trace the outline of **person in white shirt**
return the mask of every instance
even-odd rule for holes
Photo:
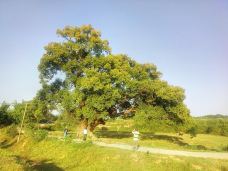
[[[87,128],[84,128],[83,131],[83,140],[86,141],[88,130],[87,132]]]
[[[135,145],[134,149],[136,149],[136,151],[139,147],[139,134],[140,134],[138,130],[134,129],[132,132],[133,136],[133,139],[135,143]]]

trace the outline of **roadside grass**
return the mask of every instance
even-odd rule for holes
[[[21,141],[17,144],[4,148],[0,147],[0,170],[6,171],[11,170],[55,170],[59,171],[66,170],[85,170],[92,171],[96,170],[113,171],[119,170],[126,171],[150,170],[163,171],[163,170],[170,171],[176,171],[181,170],[190,171],[201,170],[205,171],[228,170],[228,164],[227,160],[219,160],[185,157],[181,157],[161,155],[150,154],[138,152],[96,146],[90,143],[72,143],[69,138],[69,141],[61,141],[54,138],[49,138],[37,143],[32,141],[28,138],[22,137]],[[4,142],[4,136],[0,136],[0,142]]]

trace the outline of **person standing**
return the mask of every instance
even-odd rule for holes
[[[88,134],[87,128],[84,128],[83,131],[83,141],[86,141],[87,137],[87,132]]]
[[[133,140],[135,145],[134,148],[136,151],[139,147],[139,134],[140,134],[138,130],[136,129],[135,128],[132,132],[133,136]]]
[[[68,133],[68,131],[67,127],[65,127],[64,132],[64,137],[65,139]]]

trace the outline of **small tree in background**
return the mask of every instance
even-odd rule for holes
[[[9,114],[9,109],[10,105],[5,102],[4,101],[1,105],[0,103],[0,126],[3,125],[7,125],[12,123],[12,119]]]
[[[197,136],[197,127],[195,126],[192,127],[186,132],[190,134],[191,138],[193,138]]]

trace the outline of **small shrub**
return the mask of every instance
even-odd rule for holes
[[[187,146],[189,149],[196,150],[207,150],[207,148],[205,146],[201,145],[191,145]]]
[[[67,126],[63,123],[58,121],[57,120],[53,126],[52,125],[52,130],[56,130],[60,131],[61,129],[61,131],[65,129],[64,128]]]
[[[183,136],[184,134],[184,132],[180,132],[182,131],[178,132],[178,136]]]
[[[228,151],[228,144],[224,146],[222,148],[223,151]]]
[[[101,127],[101,130],[104,131],[108,131],[108,128],[106,127]]]
[[[48,131],[40,129],[38,130],[37,130],[32,129],[28,131],[29,134],[29,138],[30,136],[34,141],[39,142],[43,140],[47,137],[48,133]]]
[[[186,132],[190,134],[191,138],[192,138],[196,137],[197,133],[197,131],[196,127],[192,127]]]
[[[208,126],[206,130],[206,133],[209,134],[213,132],[213,127],[212,126]]]
[[[12,138],[17,136],[18,134],[17,126],[14,124],[10,125],[6,130],[6,134],[10,137],[12,137]]]
[[[198,145],[196,146],[198,150],[206,150],[208,149],[204,146],[202,145]]]
[[[37,127],[36,124],[32,122],[27,122],[29,123],[26,123],[25,127],[30,130],[34,130],[38,128]]]

